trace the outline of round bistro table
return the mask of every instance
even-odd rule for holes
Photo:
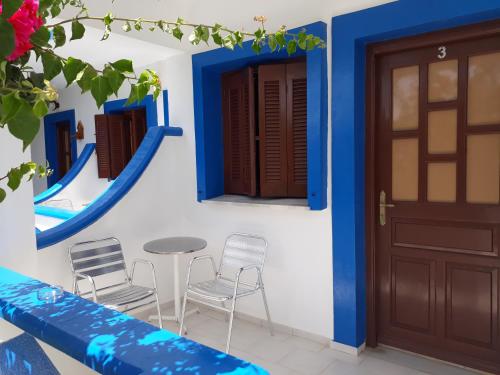
[[[174,290],[174,316],[161,316],[161,320],[166,320],[180,322],[180,310],[181,306],[180,295],[179,266],[179,255],[191,253],[202,250],[207,247],[207,242],[201,238],[193,237],[167,237],[147,242],[143,247],[144,251],[149,253],[173,256],[173,268]],[[149,320],[160,319],[160,317],[154,315],[149,317]],[[197,309],[185,313],[186,317],[197,311]]]

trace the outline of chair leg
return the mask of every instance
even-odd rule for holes
[[[182,336],[183,332],[183,328],[185,315],[186,306],[188,297],[187,294],[187,290],[184,295],[184,298],[181,313],[180,325],[179,332],[179,336]]]
[[[227,322],[229,321],[229,317],[227,313],[226,312],[222,313],[224,314],[225,321]],[[224,301],[222,301],[221,304],[222,308],[226,309],[226,306]]]
[[[232,332],[234,316],[236,302],[236,298],[233,298],[231,310],[229,318],[229,326],[227,340],[226,347],[226,351],[225,349],[226,354],[229,354],[230,345]]]
[[[163,321],[161,313],[160,304],[159,300],[158,293],[159,292],[155,291],[156,305],[158,317],[159,324],[159,328],[162,329],[163,329]]]
[[[261,288],[261,291],[265,308],[268,322],[268,326],[270,331],[271,336],[274,336],[274,330],[273,325],[271,319],[269,310],[266,296],[265,291],[263,285]]]

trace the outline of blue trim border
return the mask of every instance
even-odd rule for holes
[[[388,4],[332,18],[332,179],[333,183],[332,196],[333,268],[334,312],[334,341],[354,347],[360,347],[366,339],[366,270],[365,247],[365,76],[366,47],[369,43],[383,41],[500,18],[500,0],[450,1],[422,0],[400,0]]]
[[[122,199],[135,184],[139,179],[153,158],[161,143],[165,136],[169,136],[172,131],[176,133],[174,136],[180,136],[179,131],[171,128],[160,127],[154,126],[149,128],[139,148],[127,166],[106,191],[105,191],[88,206],[76,215],[57,226],[41,232],[36,235],[38,249],[42,249],[61,241],[79,232],[99,219]]]
[[[125,110],[130,110],[142,108],[146,109],[146,119],[147,127],[149,128],[158,126],[158,112],[156,103],[154,100],[152,95],[147,95],[141,102],[137,103],[133,103],[130,105],[126,106],[127,99],[120,99],[104,102],[104,114],[111,114],[124,111]]]
[[[95,143],[86,144],[75,163],[73,164],[71,168],[64,177],[55,184],[45,191],[41,193],[34,197],[34,203],[35,205],[43,202],[51,198],[56,195],[60,192],[73,181],[76,176],[80,173],[90,158],[95,149]]]
[[[47,178],[48,187],[53,186],[58,180],[57,146],[56,131],[56,123],[62,121],[70,121],[71,143],[71,150],[72,164],[77,160],[77,146],[75,134],[76,134],[76,124],[75,109],[63,111],[49,114],[44,117],[44,126],[45,146],[46,158],[49,163],[49,167],[53,170],[53,174]]]
[[[79,213],[79,211],[74,211],[60,208],[40,205],[36,205],[35,208],[35,214],[64,220],[67,220],[73,217]]]
[[[221,98],[220,77],[222,73],[239,69],[252,64],[274,61],[289,58],[287,51],[272,52],[267,47],[257,56],[251,49],[252,40],[243,43],[243,48],[232,51],[221,48],[197,54],[192,56],[196,149],[197,200],[201,201],[219,196],[224,194],[223,141],[221,109]],[[327,207],[327,154],[328,108],[327,49],[316,49],[308,52],[300,50],[292,57],[306,56],[307,62],[307,78],[308,82],[307,95],[307,141],[308,173],[308,200],[311,210],[321,210]],[[322,22],[317,22],[289,31],[295,34],[303,29],[327,41],[327,25]]]

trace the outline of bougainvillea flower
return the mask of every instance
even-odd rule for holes
[[[25,0],[21,6],[8,20],[12,25],[15,31],[15,47],[13,52],[7,58],[8,61],[12,61],[23,55],[34,46],[30,42],[30,36],[43,25],[43,19],[37,15],[39,4],[39,0]],[[0,15],[2,11],[2,0],[0,0]]]

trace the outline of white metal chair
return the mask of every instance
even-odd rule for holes
[[[235,308],[237,299],[261,292],[267,316],[270,333],[274,335],[273,329],[266,297],[262,275],[267,249],[267,242],[264,238],[252,235],[236,233],[229,236],[226,240],[218,271],[212,256],[193,257],[189,264],[187,276],[186,290],[183,303],[179,333],[182,337],[186,306],[188,299],[229,313],[229,327],[226,346],[226,353],[229,353]],[[214,276],[212,280],[191,284],[191,271],[193,264],[203,260],[209,260],[212,265]],[[255,282],[248,282],[240,280],[241,275],[251,270],[255,271]],[[225,307],[225,301],[232,301],[230,309]]]
[[[152,304],[156,304],[158,316],[161,317],[154,264],[148,260],[138,259],[133,260],[130,276],[128,274],[120,242],[114,237],[100,240],[77,243],[69,248],[69,256],[73,278],[73,293],[85,298],[91,296],[94,302],[101,304],[109,308],[123,312],[128,312]],[[135,268],[138,263],[144,264],[150,267],[151,271],[153,288],[141,286],[134,283],[134,276]],[[109,274],[121,273],[124,277],[123,282],[113,283]],[[90,290],[82,293],[78,283],[83,280],[88,280]],[[100,278],[100,284],[108,284],[100,288],[96,287],[96,278]],[[162,321],[160,317],[159,325],[162,329]]]

